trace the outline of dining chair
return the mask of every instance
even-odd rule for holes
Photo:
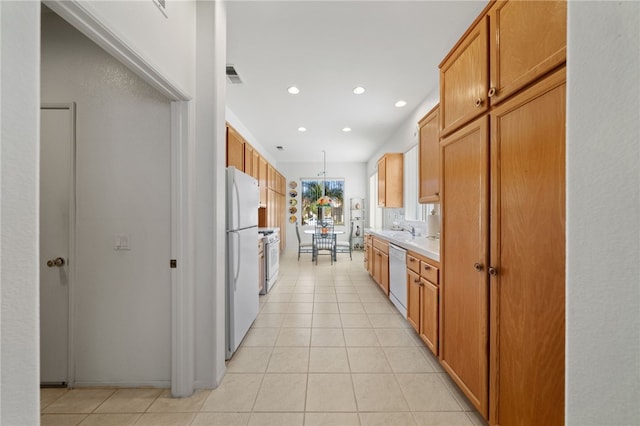
[[[302,253],[311,253],[312,255],[312,261],[314,260],[313,253],[314,255],[314,250],[313,243],[302,243],[300,234],[299,229],[298,223],[296,221],[295,229],[298,242],[298,260],[299,262],[301,252]]]
[[[336,237],[334,232],[333,221],[323,220],[316,221],[315,233],[313,235],[313,259],[315,259],[316,265],[321,251],[327,251],[330,257],[332,265],[335,257]]]
[[[336,241],[335,252],[338,253],[349,253],[350,258],[352,261],[352,251],[353,233],[353,229],[355,223],[351,222],[349,234],[348,241]]]

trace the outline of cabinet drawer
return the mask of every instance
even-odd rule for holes
[[[435,267],[424,261],[421,261],[420,272],[421,277],[425,278],[432,283],[438,285],[438,268]]]
[[[406,265],[407,263],[407,268],[411,270],[417,274],[420,274],[420,265],[421,263],[419,259],[409,254],[407,254]]]
[[[386,254],[388,254],[388,243],[385,241],[375,238],[373,238],[373,247],[378,249],[382,252]]]

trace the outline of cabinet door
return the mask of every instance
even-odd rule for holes
[[[232,166],[236,167],[239,171],[244,171],[244,141],[237,132],[231,128],[227,126],[227,166]]]
[[[247,174],[251,176],[253,175],[252,163],[253,153],[253,148],[248,143],[244,143],[244,169],[243,171]]]
[[[566,61],[566,11],[567,5],[565,1],[501,1],[495,3],[489,12],[491,42],[490,53],[490,89],[489,93],[492,104],[496,104],[526,85],[534,81]]]
[[[375,255],[371,242],[368,240],[366,249],[367,251],[367,269],[368,273],[372,276],[374,275]]]
[[[491,394],[492,424],[518,424],[561,425],[564,419],[565,333],[565,77],[563,69],[533,87],[500,105],[492,114],[491,124],[492,186],[491,266],[497,269],[491,276]]]
[[[263,157],[259,157],[259,179],[260,201],[260,206],[267,206],[267,189],[268,182],[267,184],[268,176],[268,163]]]
[[[379,249],[373,247],[372,251],[375,259],[372,266],[373,272],[373,277],[375,282],[382,288],[381,283],[381,262],[382,264],[381,257],[382,255]]]
[[[279,194],[279,206],[280,206],[278,218],[279,218],[280,238],[280,247],[281,251],[284,251],[286,247],[286,240],[287,242],[286,233],[286,228],[287,230],[286,221],[287,208],[286,203],[286,196],[283,194]]]
[[[378,206],[385,207],[386,203],[386,158],[384,157],[377,162],[378,175]]]
[[[420,304],[421,308],[420,323],[420,336],[425,343],[436,356],[438,355],[438,298],[439,288],[427,280],[421,277],[421,300]]]
[[[419,124],[420,128],[419,151],[419,203],[431,203],[439,201],[439,171],[440,167],[439,154],[439,106],[437,106],[422,119]]]
[[[381,286],[383,290],[388,297],[389,293],[389,257],[387,253],[381,252],[380,260],[381,262],[380,268]]]
[[[259,180],[259,165],[260,155],[258,151],[254,149],[252,153],[252,171],[251,175],[256,179]]]
[[[412,327],[420,334],[420,312],[421,310],[420,305],[421,293],[420,289],[421,285],[420,276],[412,270],[407,268],[407,320]]]
[[[441,135],[445,135],[458,128],[486,111],[488,107],[487,97],[488,89],[488,17],[483,17],[461,40],[446,58],[440,66],[440,84],[441,102],[440,109]]]
[[[442,140],[442,188],[441,199],[442,217],[441,242],[442,292],[441,296],[442,322],[441,328],[442,336],[440,354],[442,364],[483,416],[488,418],[488,276],[486,272],[488,236],[488,118],[484,116]]]
[[[276,189],[276,185],[275,170],[271,164],[267,163],[267,187],[275,191]]]

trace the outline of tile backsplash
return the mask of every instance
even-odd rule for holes
[[[416,236],[439,236],[440,228],[440,204],[426,204],[424,208],[426,212],[426,216],[424,221],[416,220],[405,220],[404,213],[404,209],[400,208],[386,208],[382,209],[383,213],[382,218],[382,229],[393,229],[395,224],[415,227]]]

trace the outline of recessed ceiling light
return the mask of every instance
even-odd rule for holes
[[[299,127],[298,130],[300,132],[306,132],[307,129],[304,127]]]
[[[365,92],[365,88],[364,87],[358,86],[353,89],[353,93],[358,95],[361,94]]]
[[[406,106],[407,102],[403,100],[400,100],[395,103],[395,106],[399,108],[402,107]]]
[[[345,127],[341,130],[344,132],[350,132],[352,129],[349,127]]]
[[[293,86],[292,86],[287,89],[288,93],[293,94],[299,94],[300,92],[300,91],[297,87]]]

